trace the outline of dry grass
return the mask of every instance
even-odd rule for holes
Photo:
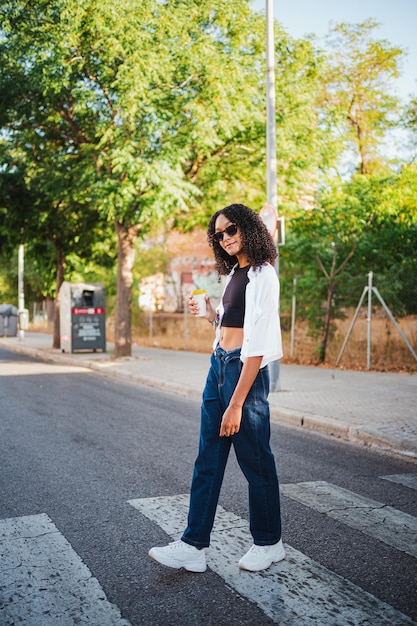
[[[176,350],[188,350],[197,352],[210,353],[214,337],[214,333],[213,329],[207,320],[181,314],[170,314],[158,313],[153,316],[152,321],[152,330],[149,315],[142,315],[138,323],[133,330],[132,337],[139,345]]]
[[[376,309],[372,316],[371,331],[371,369],[385,371],[417,371],[417,363],[409,349],[395,326],[390,320],[383,310]],[[356,321],[339,365],[355,369],[366,369],[367,361],[368,337],[368,326],[367,313],[362,313]],[[327,359],[336,363],[336,361],[346,336],[353,316],[353,311],[348,318],[338,323],[337,330],[329,348]],[[417,316],[408,316],[396,321],[416,353],[417,351]]]

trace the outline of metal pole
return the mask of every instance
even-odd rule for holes
[[[295,331],[296,308],[296,297],[297,275],[293,280],[293,285],[292,304],[291,327],[291,342],[290,357],[293,358],[294,356]]]
[[[404,333],[396,321],[394,317],[376,287],[373,287],[373,291],[379,300],[385,311],[388,316],[398,331],[401,337],[413,356],[416,361],[417,359],[417,354],[414,350]]]
[[[19,320],[23,319],[22,318],[22,314],[25,308],[24,291],[24,245],[20,244],[18,251],[18,306]],[[21,328],[22,324],[19,324],[19,339],[22,340],[24,339],[24,330]]]
[[[153,337],[153,300],[152,300],[149,318],[149,336],[151,345],[152,345]]]
[[[277,181],[276,142],[275,100],[274,50],[273,6],[273,0],[266,0],[266,73],[267,105],[267,203],[277,209]]]
[[[188,302],[187,302],[185,303],[184,304],[184,350],[188,350]]]
[[[275,51],[274,46],[273,9],[273,0],[266,0],[266,89],[267,111],[266,136],[267,152],[267,204],[272,206],[277,210],[277,183],[276,140],[275,103],[275,85],[274,62]],[[269,365],[270,383],[270,388],[272,392],[279,390],[279,361],[274,361]],[[279,263],[277,256],[276,267],[277,274],[279,275]]]
[[[373,291],[372,285],[373,273],[371,270],[368,275],[368,310],[367,327],[368,325],[367,334],[367,369],[370,370],[371,364],[371,335],[372,313],[372,289]]]

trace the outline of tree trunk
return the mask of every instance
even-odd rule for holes
[[[61,286],[64,281],[66,262],[66,258],[61,248],[54,242],[57,254],[56,267],[56,293],[54,313],[53,336],[53,349],[61,349],[60,334],[60,296],[59,291]]]
[[[116,221],[115,227],[118,237],[118,263],[117,286],[116,316],[115,319],[115,358],[127,356],[131,356],[131,324],[132,302],[133,269],[135,254],[135,245],[139,229],[138,225],[128,227]]]
[[[320,345],[319,360],[321,364],[325,361],[327,345],[330,333],[331,317],[332,302],[335,291],[335,285],[332,281],[328,285],[327,295],[326,310],[325,320],[324,327],[324,331],[321,346]]]

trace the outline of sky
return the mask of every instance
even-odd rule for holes
[[[398,96],[406,100],[410,93],[417,94],[417,0],[350,0],[346,1],[336,0],[273,0],[273,8],[274,18],[278,20],[292,37],[299,38],[312,33],[322,38],[328,31],[330,23],[348,22],[359,23],[371,17],[382,25],[375,32],[375,37],[388,40],[392,45],[400,47],[408,53],[403,59],[401,69],[401,75],[393,84]],[[258,11],[265,11],[266,0],[253,0],[253,8]]]

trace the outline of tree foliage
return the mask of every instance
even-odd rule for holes
[[[329,129],[341,138],[340,146],[345,154],[349,149],[352,154],[353,164],[357,172],[363,175],[375,173],[384,159],[380,152],[382,138],[386,135],[387,131],[399,122],[399,99],[393,95],[392,85],[394,79],[399,76],[399,66],[402,50],[386,41],[375,39],[374,32],[380,24],[369,19],[359,24],[342,23],[337,25],[330,31],[327,41],[329,52],[327,74],[324,81],[324,111]]]
[[[7,143],[22,153],[31,186],[42,190],[43,220],[57,247],[57,255],[63,256],[60,247],[74,229],[71,217],[77,204],[82,204],[81,216],[86,217],[91,206],[107,221],[114,224],[118,239],[118,306],[116,326],[118,353],[130,352],[130,318],[132,271],[136,238],[139,232],[144,233],[155,220],[165,219],[180,209],[186,210],[198,193],[194,180],[202,163],[232,140],[251,108],[254,114],[254,76],[253,55],[258,45],[256,36],[249,37],[249,3],[149,2],[56,0],[39,2],[6,2],[2,47],[2,126],[7,129]],[[234,97],[238,88],[248,94],[238,102]],[[57,288],[61,281],[65,263],[61,260]],[[60,229],[60,238],[52,227],[56,224]],[[244,63],[237,64],[238,51]]]
[[[338,24],[330,33],[318,108],[319,121],[331,158],[323,164],[321,177],[315,190],[314,199],[307,211],[301,208],[290,213],[287,245],[281,252],[284,284],[297,274],[298,311],[308,319],[313,333],[321,335],[318,351],[320,360],[325,361],[327,343],[332,330],[332,319],[343,314],[344,307],[355,305],[366,282],[366,275],[371,269],[385,290],[387,299],[396,311],[411,312],[414,307],[404,302],[404,290],[410,282],[405,275],[416,278],[415,265],[410,254],[415,237],[413,198],[414,170],[404,165],[396,170],[390,155],[383,151],[385,139],[393,128],[400,129],[402,112],[399,100],[392,95],[391,82],[398,74],[402,51],[383,40],[375,40],[374,32],[378,25],[370,19],[361,24]],[[412,107],[408,108],[408,124],[412,125]]]
[[[393,172],[389,175],[367,176],[358,174],[349,181],[322,191],[318,199],[318,208],[301,212],[291,221],[289,242],[282,250],[282,267],[284,267],[284,282],[292,276],[298,276],[298,310],[303,317],[309,320],[312,331],[322,335],[318,353],[320,361],[325,361],[327,343],[331,332],[332,319],[343,316],[345,308],[356,306],[367,280],[368,274],[371,270],[386,302],[395,314],[415,314],[417,297],[417,267],[415,251],[417,247],[417,213],[416,209],[417,171],[416,166],[406,166],[398,173]]]

